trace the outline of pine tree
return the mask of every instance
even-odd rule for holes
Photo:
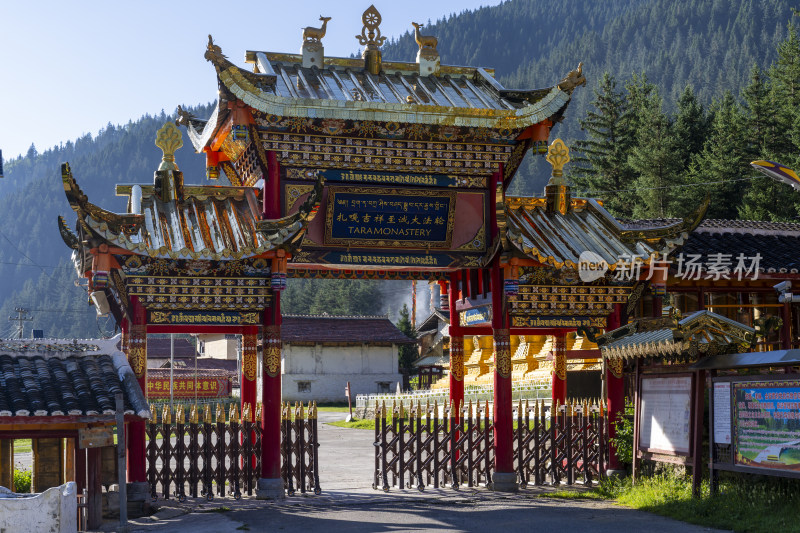
[[[413,363],[417,355],[416,344],[405,344],[400,346],[399,351],[399,367],[401,372],[405,374],[409,373],[413,367]],[[410,338],[414,339],[414,329],[410,320],[408,305],[404,304],[399,313],[399,319],[396,325],[398,329]]]
[[[711,197],[711,204],[707,214],[707,218],[736,219],[742,194],[746,186],[744,181],[752,175],[746,151],[742,149],[747,143],[747,131],[744,126],[745,118],[739,105],[730,92],[726,92],[722,99],[714,102],[712,109],[714,116],[709,137],[699,155],[694,160],[689,171],[689,181],[698,185],[694,189],[698,194],[708,193]]]
[[[631,115],[625,93],[617,90],[615,79],[606,72],[601,80],[592,103],[593,109],[587,112],[587,119],[579,122],[587,134],[587,139],[574,143],[577,154],[571,176],[575,182],[578,194],[582,193],[591,196],[605,196],[605,206],[617,216],[628,216],[632,214],[630,195],[626,190],[630,188],[634,178],[633,172],[629,165],[627,155],[634,142],[634,132],[631,126]]]
[[[773,153],[776,147],[775,138],[775,129],[776,125],[775,108],[771,98],[770,92],[763,74],[760,68],[754,64],[751,70],[750,83],[742,92],[747,123],[749,143],[747,147],[749,155],[752,159],[769,158],[768,154]]]
[[[677,142],[677,147],[684,169],[687,170],[693,156],[701,151],[710,127],[710,121],[703,106],[698,100],[691,85],[686,85],[677,102],[677,112],[674,123],[674,132]]]
[[[772,96],[776,109],[776,117],[777,127],[776,131],[777,151],[779,155],[793,155],[794,146],[791,140],[791,133],[799,116],[800,104],[800,41],[795,24],[791,21],[788,26],[788,36],[777,48],[778,60],[769,70]]]
[[[679,184],[683,168],[683,164],[674,133],[668,117],[662,112],[662,100],[656,91],[651,91],[639,116],[640,125],[637,134],[637,142],[631,151],[629,158],[629,164],[638,175],[635,185],[640,202],[636,202],[633,214],[635,218],[664,218],[672,216],[676,207],[676,192],[681,189],[672,187]]]

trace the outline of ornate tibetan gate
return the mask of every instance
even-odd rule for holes
[[[534,90],[506,90],[496,81],[492,69],[441,65],[435,38],[422,35],[416,63],[382,62],[380,15],[372,5],[362,16],[363,58],[324,57],[323,28],[305,34],[301,54],[247,51],[248,69],[233,64],[210,38],[204,55],[218,73],[219,104],[208,120],[177,110],[195,150],[205,154],[209,180],[225,176],[231,186],[186,186],[173,158],[182,141],[180,133],[169,123],[159,132],[157,144],[165,153],[152,184],[119,185],[116,192],[129,198],[126,214],[113,213],[88,202],[66,166],[62,173],[67,198],[78,215],[77,236],[60,220],[61,232],[100,312],[112,312],[123,330],[125,350],[144,388],[146,332],[225,332],[246,334],[242,382],[242,403],[254,405],[256,377],[255,335],[262,335],[261,468],[257,494],[265,499],[284,496],[281,463],[281,386],[280,295],[288,276],[435,280],[448,292],[450,312],[450,398],[460,406],[464,390],[463,336],[491,336],[493,347],[493,486],[498,490],[516,490],[511,375],[517,371],[511,336],[554,335],[552,371],[554,399],[564,403],[567,365],[563,336],[578,329],[616,327],[637,279],[652,274],[651,259],[674,250],[703,215],[661,228],[627,228],[591,199],[573,198],[561,171],[570,158],[560,139],[548,147],[550,128],[563,117],[575,88],[585,83],[580,65],[556,85]],[[546,154],[554,170],[543,198],[511,198],[505,193],[527,151]],[[130,428],[128,480],[146,484],[144,424]],[[491,303],[492,312],[484,324],[467,325],[460,313],[475,305]],[[614,385],[622,381],[610,373],[608,402],[611,416],[623,409]]]

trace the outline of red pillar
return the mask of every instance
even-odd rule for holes
[[[566,346],[566,333],[559,333],[554,336],[553,349],[552,394],[552,400],[554,407],[557,403],[562,406],[566,403],[567,391],[566,385],[567,381]]]
[[[262,466],[261,477],[258,482],[257,499],[281,499],[285,497],[283,481],[281,475],[281,342],[280,329],[281,323],[280,292],[273,292],[273,302],[271,307],[265,310],[264,315],[262,340],[263,360],[262,417]]]
[[[450,273],[450,283],[448,284],[449,304],[450,324],[449,328],[450,342],[450,363],[449,386],[449,397],[456,410],[456,419],[460,418],[458,408],[463,403],[464,397],[464,354],[463,335],[459,320],[459,315],[456,309],[456,302],[458,298],[457,283],[459,273]]]
[[[616,428],[615,423],[624,413],[624,391],[623,362],[621,358],[604,359],[607,397],[608,429],[609,437],[613,439],[616,435]],[[607,331],[613,331],[621,326],[621,320],[622,304],[616,304],[614,312],[607,318]],[[616,448],[610,444],[609,463],[608,467],[610,471],[622,470],[622,466],[616,452]]]
[[[240,380],[241,411],[244,412],[245,406],[249,404],[250,412],[254,415],[256,410],[257,392],[257,327],[254,326],[250,327],[245,327],[242,336],[242,364]]]
[[[139,301],[137,296],[131,296],[130,325],[124,320],[122,325],[123,335],[123,347],[127,347],[126,356],[142,390],[146,392],[147,330],[146,311]],[[128,483],[146,483],[146,427],[144,419],[128,422],[127,455],[128,477]]]
[[[496,491],[512,492],[517,490],[516,474],[513,465],[513,414],[511,384],[511,366],[510,338],[505,304],[502,271],[496,259],[490,270],[490,276],[492,300],[492,319],[494,354],[494,396],[493,405],[495,456],[495,471],[492,482]]]

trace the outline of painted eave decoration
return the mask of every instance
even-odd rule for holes
[[[660,318],[638,319],[622,327],[598,337],[597,342],[604,357],[628,359],[639,358],[661,358],[694,360],[701,356],[725,353],[735,353],[747,350],[755,341],[756,329],[706,310],[700,310],[682,319],[675,315]]]

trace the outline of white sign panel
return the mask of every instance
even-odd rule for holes
[[[713,422],[714,438],[714,442],[718,444],[731,444],[731,386],[730,382],[715,382],[713,392],[713,410],[714,418]]]
[[[689,455],[690,447],[691,398],[692,377],[685,377],[643,378],[640,410],[639,446],[643,449],[655,450],[685,454]]]

